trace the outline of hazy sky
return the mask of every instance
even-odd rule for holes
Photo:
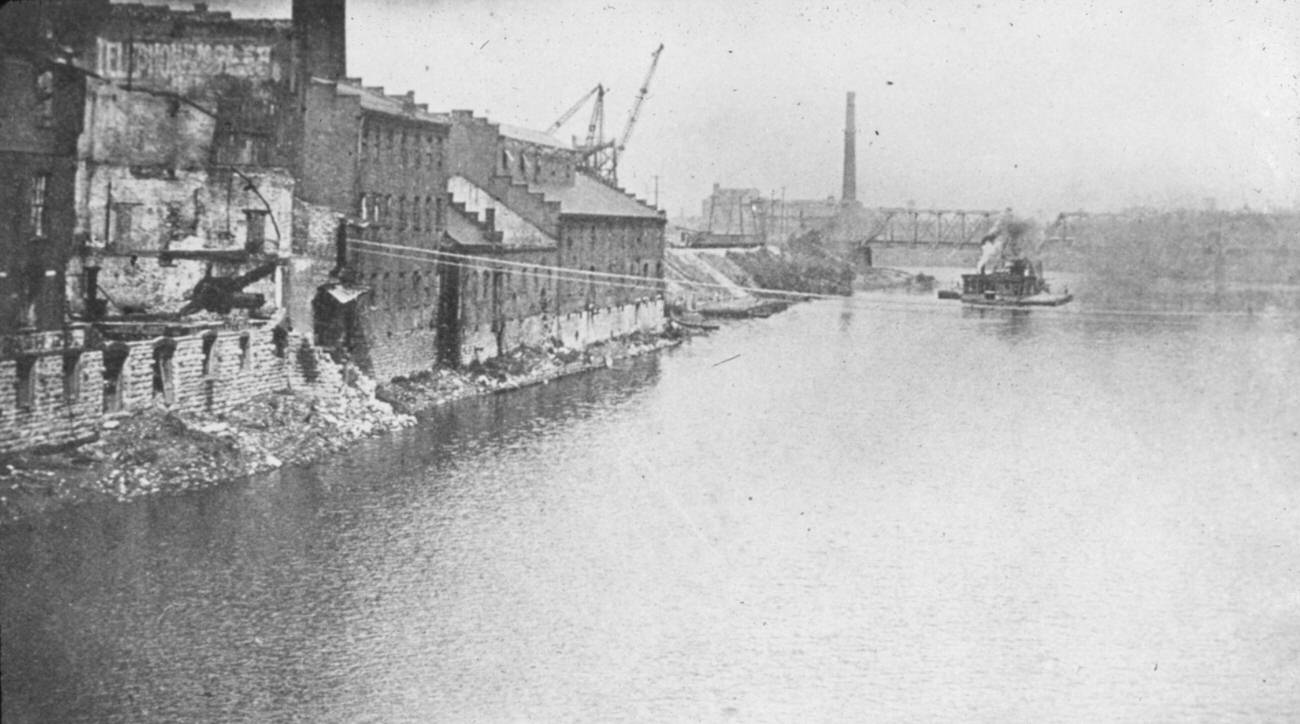
[[[1300,205],[1300,1],[1222,2],[1196,0],[1141,2],[861,2],[548,0],[349,0],[349,74],[398,93],[411,89],[434,110],[466,108],[507,123],[544,129],[598,81],[611,89],[606,105],[607,131],[620,132],[657,43],[666,46],[620,171],[630,191],[649,197],[658,174],[662,206],[672,214],[695,213],[714,182],[802,198],[839,195],[845,91],[857,92],[859,199],[866,204],[954,208],[1015,208],[1031,214],[1069,209],[1108,210],[1135,204],[1196,205],[1214,196],[1221,207]],[[245,14],[289,16],[289,0],[210,0],[210,6]],[[560,132],[567,137],[584,132],[585,110]]]

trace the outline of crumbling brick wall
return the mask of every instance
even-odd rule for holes
[[[66,444],[93,438],[106,417],[157,406],[177,412],[220,414],[238,408],[257,395],[288,389],[328,396],[337,393],[345,383],[339,366],[300,336],[287,334],[278,343],[273,328],[256,328],[244,330],[222,330],[176,337],[109,344],[109,354],[127,352],[117,385],[120,408],[106,413],[106,386],[104,350],[81,352],[77,365],[65,367],[65,354],[0,360],[0,436],[0,453]],[[169,351],[154,357],[159,348]],[[77,384],[68,384],[69,374]]]

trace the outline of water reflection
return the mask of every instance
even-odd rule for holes
[[[0,533],[0,659],[4,721],[308,721],[715,720],[726,715],[749,721],[960,719],[975,710],[1006,720],[1286,719],[1295,711],[1300,575],[1300,491],[1296,487],[1300,335],[1285,323],[1216,319],[1161,325],[1150,319],[941,307],[912,315],[830,301],[743,323],[630,366],[443,408],[397,436],[373,440],[326,462],[182,496],[69,510],[44,524]]]

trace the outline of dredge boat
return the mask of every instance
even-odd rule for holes
[[[1019,308],[1041,306],[1059,306],[1070,302],[1074,297],[1068,293],[1053,293],[1048,284],[1026,259],[1017,259],[1012,261],[1006,271],[969,274],[962,274],[962,285],[960,290],[941,290],[938,295],[940,299],[957,299],[965,304],[984,307],[1006,307]]]

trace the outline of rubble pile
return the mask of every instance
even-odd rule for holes
[[[346,385],[323,394],[299,391],[265,394],[229,413],[209,415],[179,414],[160,407],[105,421],[97,439],[72,448],[0,457],[0,522],[10,522],[77,502],[97,500],[128,500],[159,493],[192,490],[291,464],[308,462],[342,449],[357,439],[414,424],[412,414],[452,400],[527,386],[680,343],[680,335],[641,333],[594,345],[584,350],[553,344],[525,349],[459,370],[438,369],[380,386],[351,368],[345,370]]]
[[[523,346],[509,353],[482,362],[474,361],[461,370],[438,369],[412,376],[395,378],[391,383],[379,387],[375,396],[400,413],[414,414],[448,402],[470,396],[517,389],[581,371],[609,366],[614,360],[632,357],[681,343],[681,335],[674,331],[660,333],[639,332],[617,339],[594,344],[585,349],[567,347],[556,341],[540,346]]]
[[[152,494],[194,489],[295,463],[310,461],[340,449],[356,439],[412,424],[414,418],[397,413],[363,389],[349,387],[334,395],[318,396],[308,393],[274,393],[258,397],[235,412],[224,415],[182,415],[158,408],[106,422],[98,439],[71,449],[16,455],[0,461],[0,517],[7,522],[73,502],[108,499],[126,500]]]

